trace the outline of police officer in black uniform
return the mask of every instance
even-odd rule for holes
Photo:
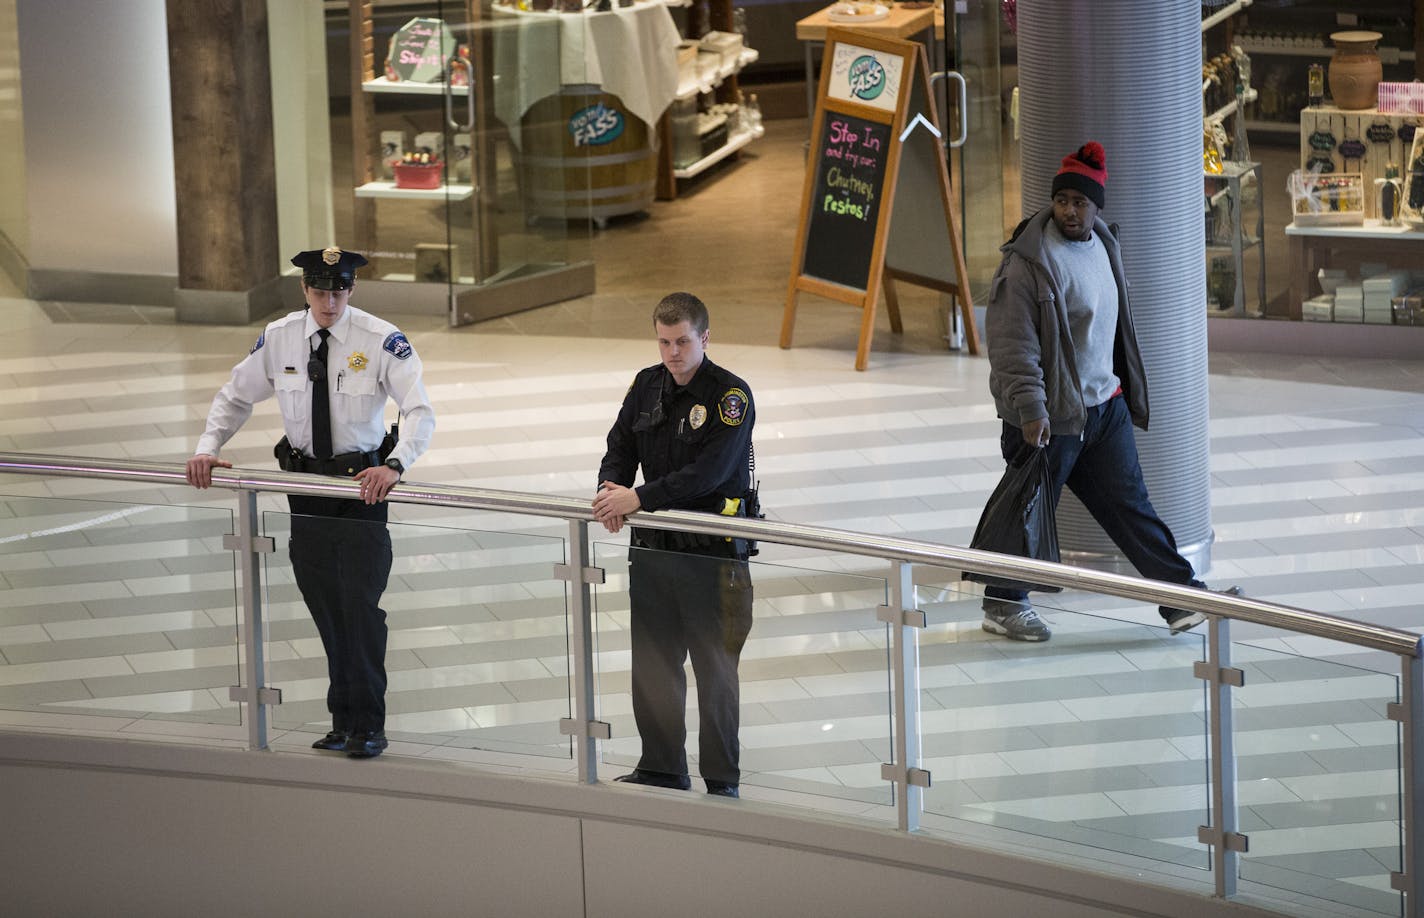
[[[384,497],[407,469],[427,450],[435,417],[421,379],[422,363],[399,328],[349,304],[357,269],[367,263],[362,255],[330,247],[299,253],[291,262],[302,269],[305,307],[271,323],[216,396],[194,456],[187,463],[187,480],[197,488],[210,487],[213,467],[231,468],[231,463],[218,458],[219,451],[249,417],[255,403],[276,395],[286,434],[275,449],[282,469],[351,478],[361,483],[362,500],[290,495],[291,523],[290,555],[295,579],[322,638],[328,662],[331,731],[313,747],[366,759],[384,751],[386,614],[379,606],[393,560]],[[384,416],[386,399],[395,401],[404,419],[399,440],[386,434]]]
[[[614,780],[682,789],[690,789],[685,744],[686,681],[683,666],[690,655],[696,679],[699,714],[699,768],[710,795],[739,796],[739,656],[752,626],[752,593],[745,541],[636,528],[631,532],[630,581],[633,709],[643,748],[637,770]],[[751,443],[755,413],[748,385],[704,356],[710,322],[705,304],[689,293],[673,293],[661,300],[652,317],[663,362],[638,373],[608,434],[593,515],[611,532],[619,532],[628,513],[666,509],[695,510],[738,516],[749,513]],[[640,464],[644,483],[633,487]]]

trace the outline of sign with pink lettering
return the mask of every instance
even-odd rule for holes
[[[450,30],[442,20],[433,18],[413,18],[400,28],[391,39],[384,72],[388,80],[427,83],[443,82],[448,60],[456,53],[456,43]]]

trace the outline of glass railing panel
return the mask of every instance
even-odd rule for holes
[[[1192,868],[1208,868],[1210,852],[1196,841],[1197,828],[1209,822],[1209,770],[1203,751],[1207,729],[1204,685],[1193,674],[1193,664],[1204,657],[1204,630],[1171,636],[1153,607],[1122,607],[1106,616],[1066,610],[1057,596],[1032,593],[1032,606],[1052,631],[1045,642],[1018,641],[985,631],[980,592],[938,571],[922,571],[916,601],[928,618],[920,644],[922,754],[933,783],[924,793],[924,828],[961,834],[968,821],[990,834],[1004,831]]]
[[[887,587],[884,577],[812,570],[753,560],[738,577],[750,577],[753,596],[750,633],[740,655],[740,783],[744,795],[816,807],[880,808],[893,804],[893,789],[880,775],[881,764],[894,759],[886,625],[876,619],[876,608],[886,603]],[[643,745],[634,716],[631,691],[630,548],[621,544],[595,543],[593,556],[606,581],[594,589],[597,692],[600,719],[611,723],[613,739],[602,745],[601,779],[629,773],[639,763]],[[726,560],[639,548],[632,550],[632,567],[640,585],[671,572],[674,582],[685,583],[689,604],[711,591],[692,587],[697,581],[716,582],[733,575]],[[702,792],[698,698],[692,666],[681,669],[687,684],[685,751],[693,789]]]
[[[66,723],[99,730],[126,730],[133,721],[173,721],[203,724],[240,725],[241,708],[229,699],[229,687],[241,682],[234,555],[223,547],[223,536],[234,531],[229,509],[50,498],[0,496],[0,707],[7,722],[51,724],[53,715],[67,715]]]
[[[1398,916],[1402,907],[1401,895],[1390,888],[1390,873],[1401,869],[1402,805],[1399,726],[1387,718],[1387,705],[1398,700],[1399,680],[1395,675],[1336,662],[1329,658],[1360,651],[1331,641],[1311,641],[1319,650],[1312,659],[1274,647],[1234,644],[1232,664],[1245,672],[1245,686],[1233,691],[1241,831],[1249,837],[1249,852],[1241,856],[1241,879],[1372,913]],[[1379,655],[1382,666],[1394,665],[1394,657]]]
[[[390,574],[379,602],[387,617],[385,729],[394,753],[477,760],[505,753],[571,759],[571,741],[559,732],[559,720],[569,716],[568,629],[564,582],[554,578],[554,565],[564,561],[564,541],[554,537],[412,522],[379,523],[297,517],[298,524],[316,524],[358,548],[388,531],[392,558]],[[291,553],[292,515],[269,511],[263,514],[263,533],[274,538],[278,550],[266,558],[269,683],[283,690],[283,703],[272,710],[273,727],[290,733],[273,743],[309,744],[333,727],[328,705],[329,671],[324,645],[295,576]],[[361,577],[375,561],[348,565],[339,576]]]

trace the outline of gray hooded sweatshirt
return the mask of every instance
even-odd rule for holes
[[[1047,416],[1053,435],[1080,435],[1085,425],[1086,413],[1064,295],[1051,274],[1044,251],[1044,234],[1052,215],[1051,205],[1025,220],[1001,248],[1005,256],[993,278],[986,313],[986,335],[990,368],[990,388],[999,417],[1017,428]],[[1149,421],[1146,377],[1131,318],[1126,282],[1115,232],[1100,218],[1095,219],[1093,230],[1107,252],[1118,287],[1119,305],[1112,368],[1120,381],[1134,425],[1145,430]]]

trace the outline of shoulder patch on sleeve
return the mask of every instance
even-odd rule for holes
[[[398,359],[403,360],[408,359],[413,353],[413,349],[403,333],[396,331],[387,336],[383,344],[383,349],[390,353]]]
[[[748,403],[748,396],[741,388],[733,387],[726,391],[718,403],[718,413],[721,420],[726,426],[739,426],[744,420]]]
[[[259,337],[249,352],[250,355],[260,349],[261,349],[265,341],[265,329],[259,336]]]

